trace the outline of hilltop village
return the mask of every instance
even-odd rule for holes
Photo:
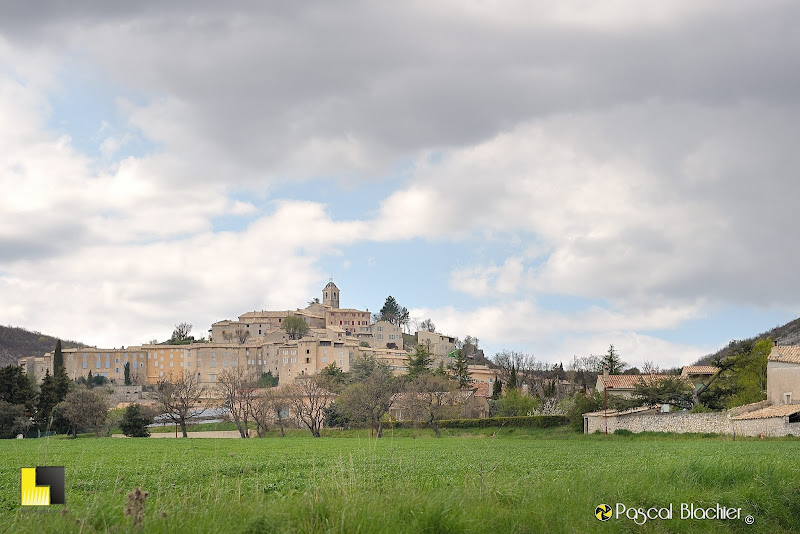
[[[344,372],[349,371],[351,363],[361,356],[370,356],[385,363],[398,375],[406,372],[409,353],[419,344],[430,353],[433,366],[449,366],[458,340],[453,336],[421,330],[415,334],[413,346],[406,346],[398,321],[380,320],[374,322],[369,310],[340,308],[341,291],[331,279],[321,291],[321,299],[315,299],[306,307],[293,310],[262,310],[243,313],[237,320],[220,320],[211,325],[207,342],[148,344],[118,348],[63,348],[63,361],[68,377],[73,380],[99,375],[116,384],[123,384],[125,363],[129,364],[130,382],[137,385],[153,384],[181,376],[184,371],[193,373],[198,383],[210,385],[215,383],[219,374],[227,369],[242,368],[247,376],[258,377],[267,372],[279,379],[281,385],[289,384],[297,377],[314,375],[333,363]],[[22,358],[19,363],[27,373],[34,373],[40,381],[48,371],[52,375],[54,352],[42,356]],[[469,373],[474,382],[491,384],[497,376],[495,371],[484,365],[469,365]],[[303,320],[299,329],[297,319]]]

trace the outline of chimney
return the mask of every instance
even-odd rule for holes
[[[603,376],[606,377],[609,375],[609,367],[608,365],[604,365],[603,368]]]

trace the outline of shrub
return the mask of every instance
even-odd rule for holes
[[[146,425],[152,424],[154,419],[152,411],[146,407],[139,404],[131,404],[125,409],[120,426],[121,429],[126,436],[133,437],[149,437],[150,435]]]
[[[615,435],[625,436],[629,436],[633,434],[633,432],[627,429],[623,429],[621,429],[623,428],[617,429],[612,433]]]

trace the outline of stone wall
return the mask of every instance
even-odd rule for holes
[[[618,429],[624,429],[635,433],[647,431],[654,432],[693,433],[714,433],[741,436],[779,436],[791,435],[800,436],[800,423],[788,423],[788,417],[776,417],[763,419],[733,420],[729,412],[697,413],[678,412],[680,413],[658,413],[632,414],[608,417],[608,432],[612,433]],[[603,415],[590,415],[586,417],[585,429],[587,433],[605,432],[605,421]]]

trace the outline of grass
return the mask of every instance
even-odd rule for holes
[[[138,485],[150,493],[145,505],[144,532],[717,532],[796,532],[800,523],[800,439],[735,441],[717,436],[634,435],[630,436],[580,435],[564,429],[503,428],[474,430],[448,429],[439,440],[423,429],[388,430],[382,439],[368,439],[368,431],[330,431],[337,438],[312,439],[307,432],[293,431],[285,438],[168,440],[89,438],[40,440],[9,440],[0,442],[0,528],[12,532],[134,532],[123,512],[127,493]],[[66,466],[67,505],[47,508],[19,507],[19,468],[44,464]],[[670,521],[649,521],[641,527],[623,518],[600,522],[593,515],[595,505],[619,503],[639,507],[675,505],[675,518]],[[742,508],[742,515],[753,514],[756,523],[750,527],[742,521],[682,521],[677,517],[681,502]]]

